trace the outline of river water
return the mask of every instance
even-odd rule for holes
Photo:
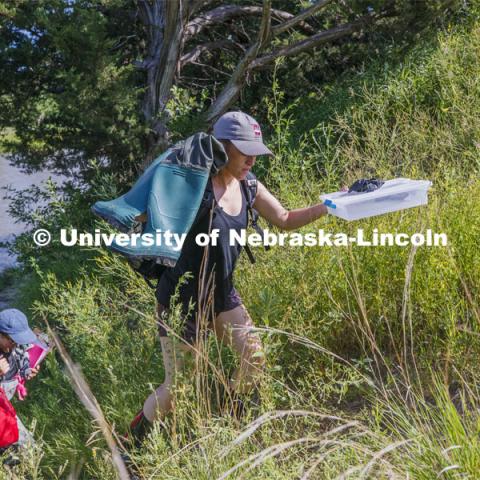
[[[0,242],[11,241],[17,235],[25,231],[26,225],[19,223],[15,223],[14,219],[8,214],[8,210],[9,202],[4,197],[6,193],[3,187],[10,186],[18,190],[27,188],[33,185],[40,185],[50,177],[57,182],[61,182],[63,177],[47,172],[40,172],[29,175],[24,173],[19,169],[9,164],[8,159],[4,156],[0,156]],[[6,248],[0,248],[0,274],[7,268],[15,266],[16,262],[15,256],[11,255]]]

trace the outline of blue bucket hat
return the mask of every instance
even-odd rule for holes
[[[37,344],[41,344],[34,332],[29,327],[27,318],[19,309],[7,309],[0,312],[0,333],[3,333],[7,335],[16,343],[20,345],[36,343]]]

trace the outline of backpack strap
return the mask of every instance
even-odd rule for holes
[[[205,215],[211,211],[215,204],[215,199],[211,177],[209,177],[207,182],[200,206],[194,221],[193,222],[191,228],[193,228]]]
[[[263,241],[264,236],[264,232],[257,222],[259,217],[258,211],[253,208],[253,204],[255,200],[257,192],[258,187],[258,183],[255,175],[249,172],[244,180],[241,181],[241,185],[244,193],[247,200],[247,214],[250,220],[250,224],[255,231],[260,235]],[[255,263],[255,259],[251,250],[247,243],[244,248],[251,262],[251,263]],[[270,246],[265,246],[265,250],[269,250]]]

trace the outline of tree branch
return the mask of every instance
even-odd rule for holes
[[[210,51],[223,48],[229,45],[233,45],[233,42],[228,40],[222,40],[218,41],[210,42],[204,44],[198,45],[189,52],[183,55],[180,59],[180,69],[184,67],[187,64],[195,62],[205,51]]]
[[[282,47],[251,62],[250,69],[255,69],[260,68],[272,62],[277,58],[282,57],[293,56],[315,47],[319,45],[330,41],[335,40],[350,34],[359,29],[364,23],[364,16],[363,18],[351,23],[341,25],[325,31],[320,32],[313,36],[290,45]]]
[[[185,30],[185,41],[196,35],[204,29],[212,25],[219,24],[240,16],[255,15],[260,15],[263,11],[263,7],[251,6],[223,5],[223,6],[215,8],[198,16],[189,22]],[[272,9],[271,12],[272,17],[287,22],[294,18],[294,15],[285,11]],[[300,19],[294,23],[311,35],[315,30]]]
[[[320,0],[309,8],[303,11],[299,14],[291,18],[282,24],[272,28],[272,35],[276,36],[304,21],[307,18],[312,16],[325,6],[333,0]]]
[[[248,49],[246,54],[237,66],[229,81],[220,94],[208,110],[206,117],[207,122],[212,122],[222,114],[236,98],[241,90],[247,72],[252,62],[257,56],[259,52],[263,49],[269,40],[271,32],[270,21],[271,23],[271,0],[264,0],[263,7],[262,19],[257,41]]]

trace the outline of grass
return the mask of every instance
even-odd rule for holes
[[[425,479],[478,478],[480,460],[479,429],[478,357],[480,352],[479,262],[480,206],[479,158],[480,126],[480,25],[473,14],[471,22],[440,32],[434,42],[423,45],[379,76],[377,67],[350,79],[350,88],[332,88],[343,108],[324,119],[318,112],[329,97],[303,99],[287,107],[275,85],[267,106],[273,130],[271,145],[278,155],[257,172],[288,208],[317,202],[320,193],[333,190],[361,176],[428,178],[434,181],[427,206],[348,224],[332,217],[302,229],[303,233],[318,229],[351,233],[361,226],[367,235],[373,230],[412,233],[429,229],[448,234],[449,247],[389,248],[275,248],[267,252],[257,248],[254,268],[243,258],[236,275],[237,286],[263,338],[268,368],[261,386],[262,410],[252,409],[241,425],[218,410],[215,391],[236,364],[233,355],[210,339],[198,361],[192,361],[176,391],[177,412],[166,420],[166,430],[159,423],[134,458],[145,478],[186,479],[220,478]],[[162,381],[162,361],[155,335],[153,294],[120,258],[105,252],[94,252],[78,271],[54,273],[53,265],[43,264],[37,269],[35,290],[42,293],[31,309],[38,323],[45,316],[60,334],[72,358],[78,363],[113,431],[122,433],[151,390]],[[19,409],[25,419],[35,419],[44,448],[40,466],[22,467],[38,478],[63,478],[78,471],[81,478],[115,478],[107,444],[75,395],[58,358],[52,355],[30,389],[30,399]]]

